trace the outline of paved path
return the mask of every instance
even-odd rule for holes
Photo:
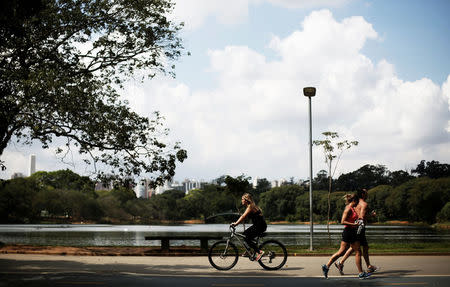
[[[251,262],[246,258],[240,258],[237,264],[231,271],[218,271],[209,264],[207,257],[166,257],[144,256],[65,256],[22,254],[0,254],[0,274],[24,274],[28,272],[57,274],[58,272],[65,273],[72,272],[81,273],[85,272],[105,274],[111,273],[118,274],[130,274],[152,276],[176,276],[203,277],[212,276],[229,277],[322,277],[320,265],[327,262],[328,257],[289,257],[285,266],[277,271],[266,271],[255,262]],[[450,256],[372,256],[371,260],[373,264],[380,266],[381,270],[373,275],[379,277],[441,276],[450,278]],[[347,261],[344,277],[356,277],[357,271],[353,257]],[[342,277],[333,266],[330,270],[329,277],[334,278]]]

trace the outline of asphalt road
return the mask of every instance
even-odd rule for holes
[[[365,280],[356,279],[357,271],[353,258],[348,261],[345,267],[346,275],[341,276],[334,267],[330,271],[328,280],[322,277],[320,265],[327,261],[329,257],[289,257],[286,266],[277,271],[267,271],[263,269],[255,262],[251,262],[246,258],[240,258],[238,264],[230,271],[218,271],[210,266],[207,257],[198,257],[110,256],[65,256],[18,254],[0,254],[0,286],[127,286],[219,286],[223,287],[294,286],[429,286],[450,286],[450,256],[372,256],[371,260],[373,264],[380,266],[381,270]]]

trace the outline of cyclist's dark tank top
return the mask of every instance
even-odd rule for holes
[[[265,226],[266,224],[265,220],[262,214],[261,210],[256,211],[258,212],[253,212],[248,215],[248,216],[252,221],[253,225],[260,226]]]

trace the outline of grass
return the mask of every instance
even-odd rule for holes
[[[441,254],[450,255],[450,244],[449,240],[444,242],[435,242],[413,243],[376,243],[370,244],[370,255],[381,255],[396,254],[400,255],[417,254]],[[339,245],[337,244],[331,246],[325,245],[313,246],[313,251],[309,251],[309,246],[288,246],[287,249],[289,254],[308,255],[330,255],[334,253],[339,249]]]

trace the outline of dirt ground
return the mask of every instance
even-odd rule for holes
[[[0,254],[37,254],[60,255],[69,255],[112,256],[143,256],[154,255],[165,256],[202,255],[200,248],[190,247],[181,247],[171,248],[169,253],[161,251],[160,247],[147,246],[141,247],[122,247],[118,246],[92,247],[81,247],[59,246],[41,246],[21,245],[4,245],[0,247]]]

